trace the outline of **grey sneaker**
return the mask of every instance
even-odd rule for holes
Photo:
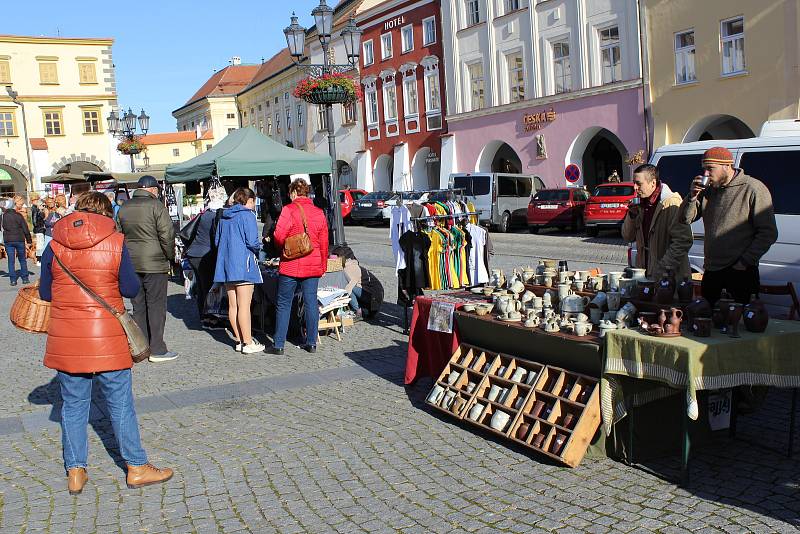
[[[160,355],[153,354],[149,358],[149,362],[162,362],[174,360],[178,357],[178,354],[172,351],[169,351],[165,353]]]

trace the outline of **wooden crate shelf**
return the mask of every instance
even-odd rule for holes
[[[563,369],[495,352],[467,344],[462,344],[456,349],[425,401],[433,408],[520,444],[571,467],[579,464],[600,424],[599,383],[597,379]],[[507,414],[507,421],[501,426],[502,416],[496,416],[500,412]],[[492,422],[495,417],[498,428],[493,427]]]

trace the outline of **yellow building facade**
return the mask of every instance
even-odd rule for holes
[[[67,170],[78,172],[85,170],[113,171],[129,169],[124,158],[116,152],[116,140],[107,132],[106,117],[118,106],[112,52],[113,39],[35,37],[0,35],[0,191],[21,191],[42,190],[40,177]]]
[[[163,170],[169,165],[183,162],[211,149],[214,143],[211,130],[206,131],[198,138],[193,130],[185,131],[148,134],[140,138],[147,148],[135,156],[134,162],[136,171]]]
[[[647,49],[647,68],[653,144],[655,148],[667,144],[725,138],[744,138],[758,135],[765,120],[797,119],[800,99],[800,42],[797,37],[800,26],[800,8],[797,0],[708,0],[701,2],[686,0],[643,0],[642,7],[645,30],[643,40]]]

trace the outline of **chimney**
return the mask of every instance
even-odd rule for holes
[[[241,65],[241,57],[239,56],[233,56],[230,61],[231,65],[232,65],[236,66]]]

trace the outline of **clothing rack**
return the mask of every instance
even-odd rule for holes
[[[459,213],[444,215],[432,215],[420,217],[413,217],[409,219],[413,221],[418,221],[427,220],[459,218],[464,217],[481,215],[477,212],[462,212],[464,213]]]

